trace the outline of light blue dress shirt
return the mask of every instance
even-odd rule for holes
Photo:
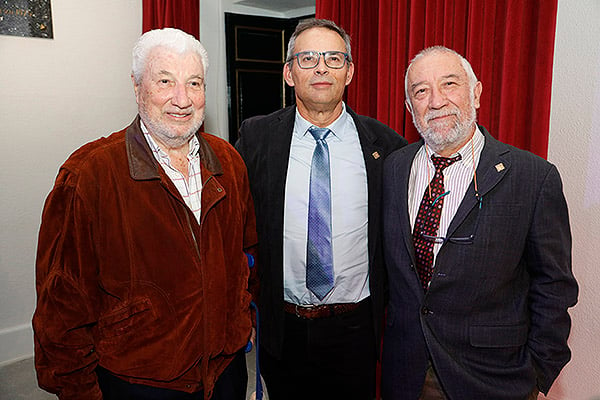
[[[306,255],[309,187],[312,156],[316,143],[308,130],[312,125],[296,111],[295,122],[291,145],[285,192],[284,227],[284,300],[293,303],[302,305],[331,303],[351,303],[360,301],[370,295],[369,288],[367,232],[368,224],[368,197],[366,169],[356,127],[352,118],[346,111],[344,106],[342,114],[328,128],[332,131],[326,139],[330,154],[332,213],[332,236],[334,279],[334,289],[321,301],[306,288]]]

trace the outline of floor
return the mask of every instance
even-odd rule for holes
[[[41,400],[56,399],[56,396],[48,393],[38,388],[32,358],[28,358],[2,367],[0,367],[0,400]],[[255,354],[252,350],[247,356],[248,374],[249,378],[248,389],[248,399],[251,395],[255,391],[256,383]],[[263,400],[268,400],[268,396],[264,393]]]

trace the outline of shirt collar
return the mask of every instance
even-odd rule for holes
[[[339,139],[337,140],[342,140],[344,133],[348,131],[344,129],[350,115],[347,113],[345,104],[346,103],[342,102],[342,111],[339,117],[326,128],[331,129],[331,133],[327,138],[335,137]],[[295,126],[298,133],[300,137],[304,137],[308,134],[312,138],[312,137],[308,131],[308,129],[314,125],[301,116],[297,107],[296,109],[295,122]]]
[[[168,158],[167,153],[162,150],[158,145],[154,139],[141,119],[140,120],[140,126],[143,133],[153,153],[159,155],[160,157],[164,157]],[[189,142],[188,160],[192,158],[199,154],[200,144],[196,135],[193,135]]]
[[[485,138],[477,125],[475,131],[471,139],[466,142],[459,150],[449,157],[454,157],[460,154],[461,159],[455,163],[459,164],[464,164],[470,167],[474,164],[477,165],[482,150],[485,142]],[[426,150],[426,154],[435,154],[437,155],[429,145],[424,144],[423,149]],[[430,162],[432,160],[427,160]]]

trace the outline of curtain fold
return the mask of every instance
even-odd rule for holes
[[[530,151],[543,157],[547,156],[554,43],[558,0],[316,0],[316,17],[334,20],[352,36],[352,51],[356,69],[354,81],[348,89],[346,101],[357,112],[375,117],[404,135],[410,142],[420,138],[412,123],[412,118],[404,106],[404,73],[409,61],[423,48],[435,45],[445,45],[464,55],[470,62],[483,87],[478,121],[489,129],[494,136],[505,142]]]
[[[158,29],[168,27],[178,28],[199,39],[199,0],[143,0],[143,33],[153,29]]]

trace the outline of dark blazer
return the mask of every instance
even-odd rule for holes
[[[411,164],[423,141],[406,147],[390,155],[385,163],[383,204],[384,250],[390,285],[390,299],[384,336],[382,381],[384,400],[417,399],[422,387],[429,357],[431,359],[449,399],[524,399],[536,386],[545,394],[570,357],[567,339],[571,325],[567,309],[576,303],[578,288],[571,270],[571,238],[567,208],[558,171],[552,164],[532,154],[497,141],[482,127],[485,143],[477,170],[478,191],[483,198],[482,209],[477,206],[472,182],[448,230],[447,237],[464,237],[472,234],[479,219],[473,244],[444,243],[438,253],[434,275],[426,296],[414,267],[415,259],[407,204],[408,184]]]
[[[258,272],[260,283],[260,293],[259,300],[261,345],[275,357],[280,357],[284,338],[283,248],[284,198],[289,155],[295,118],[296,106],[291,106],[275,112],[269,115],[250,118],[243,122],[240,129],[240,137],[236,146],[246,163],[257,216],[257,231],[259,238]],[[390,153],[406,144],[406,140],[389,127],[371,118],[358,115],[346,106],[346,109],[353,119],[358,131],[359,140],[363,151],[368,181],[368,240],[370,288],[376,337],[379,338],[383,316],[385,273],[380,235],[381,186],[384,159]]]

